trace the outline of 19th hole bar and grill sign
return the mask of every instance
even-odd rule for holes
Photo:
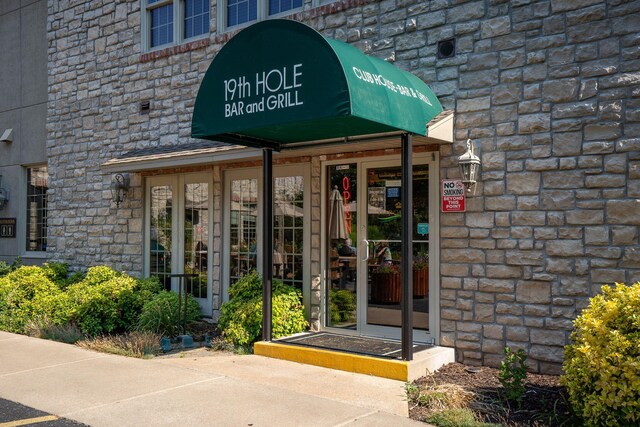
[[[465,186],[461,180],[442,180],[441,191],[442,204],[441,208],[443,213],[452,212],[465,212],[466,207],[465,206],[466,199]]]
[[[0,218],[0,238],[16,238],[16,218]]]

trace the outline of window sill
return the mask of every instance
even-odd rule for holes
[[[154,50],[140,55],[140,63],[149,62],[158,59],[168,57],[175,54],[184,53],[206,47],[210,45],[210,38],[208,37],[173,46],[170,46],[163,49]]]
[[[23,259],[44,259],[48,258],[48,253],[45,251],[25,251],[19,256]]]

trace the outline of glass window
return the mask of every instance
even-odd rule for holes
[[[157,47],[181,43],[186,40],[208,35],[210,31],[210,0],[146,0],[146,12],[143,16],[142,28],[146,38],[146,47],[152,49]]]
[[[158,7],[151,10],[151,39],[150,46],[154,47],[168,44],[173,42],[173,4],[170,4]]]
[[[185,7],[184,30],[184,38],[186,39],[198,36],[209,32],[209,19],[210,7],[209,0],[185,0]]]
[[[238,279],[251,270],[256,269],[257,217],[258,213],[257,199],[258,201],[258,188],[256,179],[241,179],[231,181],[230,231],[230,284],[235,283]]]
[[[302,0],[269,0],[269,15],[273,15],[277,14],[297,8],[302,7]]]
[[[187,283],[187,292],[196,298],[207,298],[208,268],[209,211],[208,206],[209,206],[208,183],[191,183],[185,185],[184,226],[184,272],[198,275],[197,277],[189,279]]]
[[[172,188],[168,185],[151,186],[150,196],[150,275],[157,277],[167,290],[171,289],[171,283],[169,275],[171,274],[171,260],[173,212],[172,205]]]
[[[47,241],[47,201],[48,175],[47,166],[27,167],[27,181],[26,244],[26,251],[46,251]]]
[[[256,20],[258,11],[257,0],[228,0],[227,9],[227,26],[233,26]]]
[[[274,267],[274,277],[281,279],[285,283],[302,289],[303,280],[304,206],[304,181],[302,176],[276,177],[274,183],[274,215],[273,219],[274,251],[273,257]]]

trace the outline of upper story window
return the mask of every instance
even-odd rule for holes
[[[228,28],[258,20],[262,20],[301,8],[303,4],[303,0],[223,0],[222,4],[225,12],[223,21],[219,23],[221,28]]]
[[[210,33],[210,0],[142,0],[146,11],[143,15],[143,46],[148,50],[178,44],[191,39],[204,37]]]
[[[46,251],[47,241],[47,203],[48,173],[46,164],[41,166],[27,167],[27,191],[26,195],[27,199],[26,220],[26,251]]]

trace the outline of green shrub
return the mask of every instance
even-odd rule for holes
[[[49,278],[42,267],[34,266],[21,266],[0,279],[0,329],[17,333],[24,333],[26,323],[37,315],[42,316],[47,316],[54,324],[59,325],[67,322],[70,313],[68,301],[63,293]]]
[[[225,339],[238,346],[247,346],[253,344],[262,334],[262,278],[258,273],[254,272],[244,276],[229,289],[230,300],[222,305],[218,325]],[[284,284],[280,281],[274,279],[272,294],[272,333],[274,338],[290,335],[305,330],[308,326],[301,301],[301,292],[295,288]]]
[[[355,320],[356,302],[356,294],[348,290],[337,290],[331,289],[329,295],[330,311],[332,324]]]
[[[99,334],[131,329],[133,323],[137,318],[136,311],[140,308],[134,293],[138,285],[136,279],[105,266],[90,268],[82,281],[72,284],[67,288],[67,292],[74,309],[73,319],[85,335],[93,336]]]
[[[640,425],[640,283],[629,286],[617,283],[615,287],[603,286],[601,294],[591,299],[590,304],[574,321],[575,329],[571,336],[572,343],[565,348],[564,374],[562,381],[567,388],[570,401],[576,414],[582,417],[586,425]]]
[[[143,331],[148,331],[167,336],[174,336],[180,334],[179,320],[178,315],[179,311],[178,307],[179,305],[178,294],[170,291],[163,291],[153,296],[152,299],[145,303],[142,309],[137,326],[138,330]],[[194,298],[189,295],[187,306],[187,326],[200,319],[200,308],[198,303]],[[180,310],[184,320],[184,300],[182,300]]]
[[[506,396],[508,400],[517,402],[520,406],[525,393],[525,381],[527,374],[527,368],[525,364],[527,357],[524,350],[520,349],[516,352],[512,352],[509,346],[504,348],[505,358],[501,363],[498,375],[499,380],[505,390]]]

